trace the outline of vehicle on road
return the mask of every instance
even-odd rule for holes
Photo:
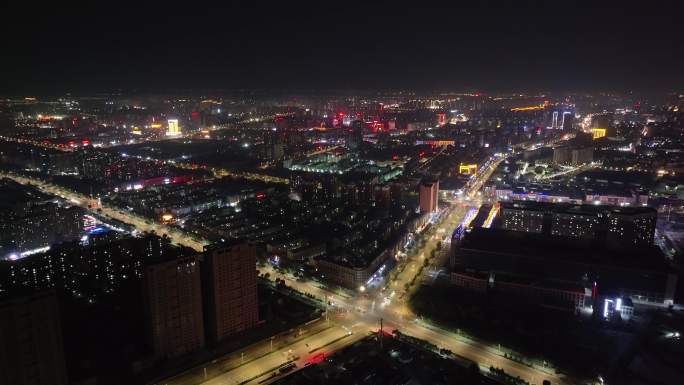
[[[279,373],[283,374],[284,373],[288,373],[296,368],[297,366],[295,362],[291,362],[287,364],[286,364],[278,369]]]

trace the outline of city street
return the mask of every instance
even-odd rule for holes
[[[35,179],[8,173],[0,172],[0,177],[10,178],[18,183],[25,184],[29,184],[34,186],[43,192],[61,197],[75,205],[80,206],[92,212],[134,226],[139,232],[154,232],[160,236],[165,234],[170,238],[172,243],[181,245],[192,248],[198,251],[203,251],[203,247],[207,243],[196,240],[182,232],[165,225],[154,222],[118,208],[110,207],[106,205],[99,205],[90,198],[86,196],[64,188]]]
[[[283,375],[278,372],[278,367],[293,360],[301,369],[311,356],[310,350],[322,348],[314,353],[330,353],[337,349],[341,349],[366,336],[369,331],[378,330],[381,317],[386,331],[398,329],[405,333],[449,349],[457,355],[476,362],[483,368],[493,366],[533,383],[540,384],[542,379],[549,379],[554,384],[569,384],[568,380],[557,376],[542,368],[530,367],[506,358],[494,347],[471,341],[433,325],[428,325],[416,318],[408,305],[408,299],[423,278],[417,275],[424,262],[441,241],[441,254],[438,250],[434,259],[423,272],[440,267],[448,249],[452,231],[463,220],[470,209],[479,207],[479,191],[503,158],[497,158],[482,167],[469,183],[460,200],[446,207],[423,245],[412,251],[405,261],[399,263],[397,273],[389,272],[385,290],[369,290],[364,296],[342,290],[332,291],[316,281],[301,281],[291,276],[279,273],[269,266],[261,269],[263,273],[269,273],[271,277],[284,279],[287,285],[301,292],[311,294],[334,305],[329,308],[328,319],[309,326],[310,330],[295,341],[290,342],[284,337],[275,340],[272,354],[270,340],[266,340],[201,367],[196,367],[161,383],[166,384],[194,384],[203,382],[209,384],[236,384],[265,382],[274,373],[278,374],[273,380]],[[204,245],[179,231],[111,207],[88,208],[111,218],[133,225],[140,231],[154,231],[158,234],[167,234],[174,243],[202,250]],[[44,192],[60,196],[80,206],[87,208],[90,201],[88,197],[41,181],[2,172],[0,176],[7,177],[23,184],[32,184]],[[353,329],[353,334],[347,335]]]
[[[341,325],[322,319],[314,323],[302,328],[302,334],[298,337],[294,336],[299,332],[285,334],[274,340],[272,350],[270,340],[263,341],[240,351],[231,354],[158,383],[168,385],[203,384],[241,384],[250,382],[257,383],[277,373],[279,367],[290,362],[295,362],[298,368],[302,368],[313,356],[332,352],[340,346],[344,347],[368,335],[369,329],[363,330],[359,325],[345,328]],[[350,329],[355,333],[349,334]]]

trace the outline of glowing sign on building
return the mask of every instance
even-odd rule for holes
[[[168,119],[168,127],[167,136],[177,136],[181,134],[180,127],[179,129],[178,119]]]
[[[459,167],[459,173],[462,174],[468,175],[472,175],[476,173],[478,168],[477,164],[460,164]]]
[[[592,128],[592,133],[594,141],[595,140],[606,136],[607,130],[604,128]]]

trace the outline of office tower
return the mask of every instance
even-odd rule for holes
[[[205,247],[205,261],[203,265],[203,278],[207,334],[210,342],[215,343],[235,334],[250,329],[258,324],[258,311],[256,269],[256,246],[248,241],[232,244],[219,243]]]
[[[262,155],[264,159],[273,161],[281,159],[285,154],[285,144],[282,139],[280,135],[274,132],[270,132],[265,135],[264,140],[262,151]]]
[[[348,143],[347,141],[348,146],[351,150],[355,150],[359,148],[363,141],[363,122],[358,120],[353,122],[352,121],[350,134],[348,138]]]
[[[67,379],[62,338],[61,325],[56,296],[54,290],[48,290],[26,295],[0,299],[0,384],[27,385],[54,385],[67,384]]]
[[[437,181],[431,182],[425,181],[420,184],[419,197],[419,201],[420,211],[423,213],[430,213],[438,211],[438,200],[439,182]]]
[[[558,122],[558,115],[559,115],[558,111],[554,111],[553,113],[552,122],[551,128],[553,129],[557,129],[559,127]]]
[[[148,324],[152,346],[156,355],[160,357],[175,357],[201,349],[205,344],[199,259],[198,255],[149,263],[146,267],[143,284]]]
[[[178,119],[168,119],[168,127],[167,136],[177,136],[181,134],[181,131],[179,125]]]

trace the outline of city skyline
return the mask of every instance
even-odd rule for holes
[[[470,385],[679,385],[684,374],[684,283],[684,80],[680,6],[674,3],[558,4],[539,2],[475,2],[464,7],[387,2],[177,4],[6,4],[0,10],[3,58],[0,62],[0,385],[270,385],[429,384]]]

